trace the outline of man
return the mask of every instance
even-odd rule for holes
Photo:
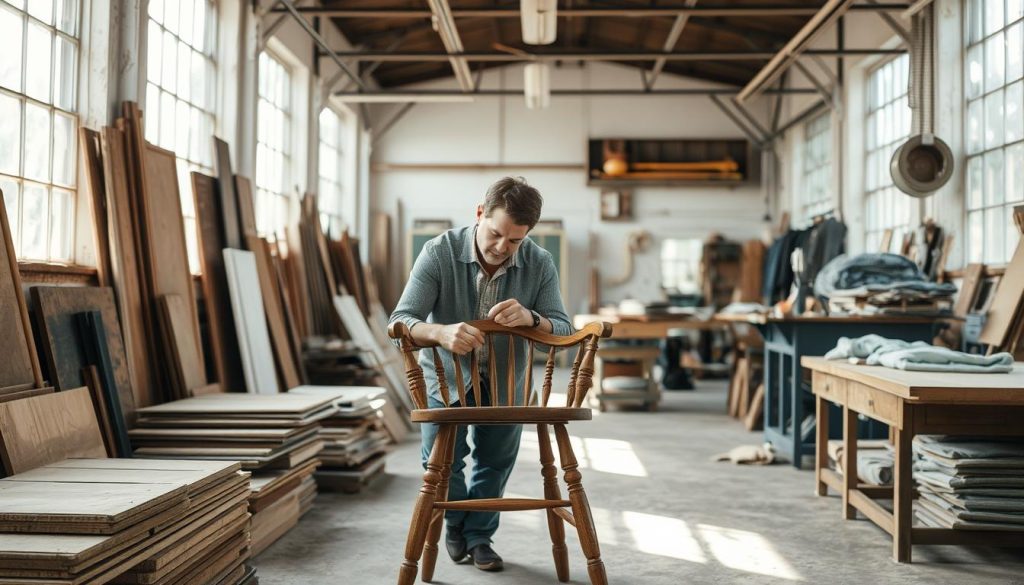
[[[526,236],[539,220],[543,200],[539,192],[520,178],[505,177],[492,185],[476,211],[476,225],[453,229],[427,242],[416,260],[405,289],[390,321],[404,321],[416,343],[439,344],[452,353],[442,352],[446,380],[455,380],[453,354],[458,355],[464,372],[471,371],[470,352],[478,349],[482,406],[490,406],[490,384],[497,384],[500,405],[506,402],[508,341],[495,339],[497,380],[490,380],[484,334],[466,321],[492,319],[503,326],[531,328],[558,335],[569,335],[572,330],[561,299],[557,273],[550,254]],[[501,497],[517,456],[522,425],[460,427],[457,437],[448,500],[458,500]],[[469,558],[481,570],[500,570],[504,562],[491,546],[499,521],[499,513],[447,511],[446,549],[457,564]],[[431,352],[420,352],[419,360],[428,389],[430,408],[443,407]],[[520,404],[527,366],[525,344],[516,343],[515,383]],[[435,424],[422,424],[422,460],[425,465],[439,428]],[[472,455],[473,467],[468,486],[464,472],[466,455]],[[454,406],[458,404],[457,388],[451,383],[449,401]],[[468,406],[476,406],[472,392],[466,391]],[[473,435],[472,453],[466,439],[470,431]]]

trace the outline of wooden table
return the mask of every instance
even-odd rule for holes
[[[613,331],[610,339],[651,340],[659,340],[667,338],[669,329],[681,328],[702,331],[724,329],[725,325],[714,320],[702,320],[697,318],[682,316],[667,318],[637,318],[592,314],[576,314],[573,319],[574,327],[578,329],[593,321],[603,321],[613,324]]]
[[[912,544],[949,545],[955,544],[1021,546],[1024,541],[1020,532],[957,530],[913,526],[913,502],[915,485],[912,474],[912,439],[917,434],[993,436],[1024,436],[1024,363],[1017,363],[1011,374],[979,374],[912,372],[876,366],[854,365],[844,361],[830,361],[815,357],[804,357],[801,364],[814,372],[812,385],[818,411],[816,474],[816,492],[824,497],[829,486],[842,495],[844,519],[854,519],[858,510],[893,537],[893,558],[899,562],[910,562]],[[857,419],[858,413],[889,424],[893,430],[895,452],[894,485],[890,487],[869,486],[857,483]],[[843,477],[829,469],[827,452],[828,416],[821,416],[830,402],[843,408]],[[893,499],[893,513],[879,505],[876,499]]]
[[[810,407],[810,395],[805,391],[801,361],[804,356],[821,356],[833,348],[842,336],[853,338],[873,333],[884,337],[912,341],[931,341],[936,332],[936,318],[873,316],[842,316],[772,317],[761,314],[727,315],[719,314],[714,317],[721,322],[747,323],[757,326],[764,338],[764,437],[797,468],[802,468],[802,458],[816,453],[813,436],[802,431],[803,421],[817,415]],[[860,434],[867,438],[883,438],[888,436],[888,429],[879,424],[866,421],[861,425]],[[837,407],[830,414],[838,425],[841,413]],[[805,396],[809,402],[805,408]]]

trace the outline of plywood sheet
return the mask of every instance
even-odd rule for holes
[[[265,245],[265,241],[254,235],[246,235],[247,246],[254,255],[270,338],[273,346],[273,353],[284,387],[289,388],[298,386],[301,382],[296,361],[296,357],[293,353],[286,326],[284,311],[274,276],[270,257]]]
[[[220,186],[220,206],[223,225],[224,242],[225,247],[236,248],[242,248],[242,239],[239,224],[238,201],[235,189],[234,176],[231,169],[230,150],[228,143],[217,137],[213,137],[214,147],[217,163],[217,174]]]
[[[187,487],[178,483],[160,484],[32,482],[15,481],[9,478],[0,481],[0,520],[20,522],[115,523],[149,511],[155,511],[171,502],[185,501]]]
[[[79,139],[89,198],[92,219],[95,253],[97,265],[97,279],[100,286],[110,286],[111,265],[109,243],[108,220],[105,195],[106,191],[99,132],[85,127],[79,127]]]
[[[1021,304],[1024,297],[1024,238],[1018,244],[1014,254],[995,292],[995,296],[990,308],[984,327],[979,337],[979,341],[1001,349],[1008,345],[1008,338],[1013,324],[1022,308]]]
[[[214,369],[222,388],[226,391],[242,391],[245,383],[231,306],[222,250],[227,247],[223,231],[224,225],[220,199],[220,189],[217,179],[194,171],[191,176],[196,218],[200,266],[202,271],[201,280],[207,312]]]
[[[135,396],[133,392],[127,354],[114,297],[113,289],[105,287],[32,287],[33,304],[39,316],[38,323],[43,339],[44,354],[56,388],[62,390],[79,387],[84,384],[81,372],[82,366],[91,365],[86,359],[81,335],[75,320],[75,314],[95,310],[101,312],[111,364],[122,411],[130,422],[135,412]]]
[[[12,234],[3,200],[0,192],[0,357],[0,391],[5,388],[30,384],[36,387],[43,387],[41,371],[36,354],[30,326],[12,239]]]
[[[178,372],[178,376],[183,387],[182,394],[186,396],[190,394],[193,389],[201,388],[207,384],[205,369],[203,363],[200,339],[195,336],[195,330],[188,326],[190,311],[186,300],[179,295],[171,294],[162,296],[159,300],[160,307],[167,325],[167,331],[170,335],[169,341],[172,347],[172,354],[177,358],[177,362],[172,365]]]
[[[240,175],[235,175],[234,179],[235,183],[240,221],[243,237],[257,236],[257,230],[253,195],[251,183],[249,179]]]
[[[255,394],[275,394],[279,391],[274,364],[274,355],[271,347],[255,256],[253,252],[230,249],[224,249],[224,256],[233,313],[240,347],[247,390]]]
[[[136,222],[133,218],[124,133],[116,128],[104,128],[101,137],[106,192],[107,222],[110,227],[111,280],[116,290],[122,333],[134,404],[141,406],[152,404],[155,400],[149,349],[150,324],[139,270],[135,236]]]
[[[148,416],[170,414],[174,415],[187,414],[221,415],[226,414],[265,414],[286,417],[300,417],[308,412],[317,410],[332,403],[330,397],[288,394],[259,395],[236,393],[224,393],[199,396],[141,409],[140,412]]]
[[[83,387],[71,390],[0,404],[0,457],[8,474],[12,475],[70,457],[106,457],[106,452],[88,389]]]
[[[185,301],[186,312],[180,325],[189,328],[193,339],[201,339],[198,323],[191,272],[188,261],[176,168],[177,162],[174,153],[147,144],[145,150],[145,217],[148,246],[147,266],[150,277],[152,299],[157,299],[165,295],[178,295]],[[199,364],[205,368],[200,352]],[[165,339],[173,336],[165,332]]]

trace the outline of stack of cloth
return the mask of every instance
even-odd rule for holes
[[[816,296],[827,299],[830,312],[857,314],[897,314],[940,315],[949,314],[956,287],[950,283],[932,283],[914,262],[900,255],[884,253],[851,255],[840,255],[823,267],[813,283]]]
[[[332,416],[321,421],[320,439],[324,441],[325,446],[319,457],[322,463],[315,475],[318,486],[325,491],[337,490],[349,493],[359,492],[376,478],[384,474],[386,456],[392,441],[385,427],[382,408],[387,399],[385,389],[381,387],[368,386],[338,388],[310,387],[333,399],[338,411]]]
[[[893,448],[887,440],[862,440],[857,440],[857,474],[860,481],[867,484],[884,486],[893,484],[894,454]],[[828,445],[828,452],[831,465],[840,474],[845,473],[843,467],[843,459],[844,445],[842,440],[829,440]]]
[[[913,474],[921,496],[915,505],[915,515],[922,524],[929,527],[975,530],[1024,531],[1024,441],[1003,441],[920,435],[915,437],[913,446],[915,458]]]
[[[847,359],[853,362],[884,366],[897,369],[917,371],[975,373],[1007,373],[1013,370],[1014,357],[1009,353],[1005,352],[984,356],[957,351],[919,341],[913,342],[887,338],[873,334],[856,338],[840,337],[835,348],[825,354],[824,358],[834,360]]]

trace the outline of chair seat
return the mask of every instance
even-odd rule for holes
[[[419,409],[411,411],[410,421],[414,422],[478,424],[529,424],[562,423],[592,419],[592,410],[587,408],[553,407],[454,407],[450,408]]]

